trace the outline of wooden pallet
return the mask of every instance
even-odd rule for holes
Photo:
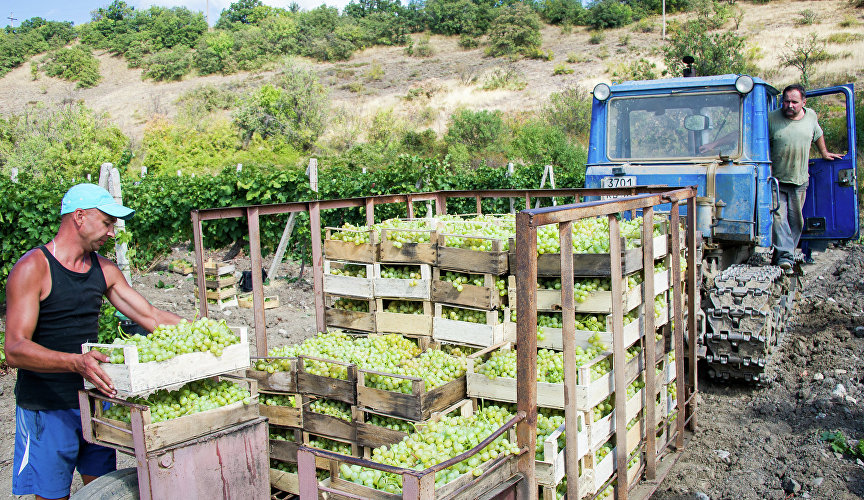
[[[294,394],[297,407],[274,405],[273,406],[264,404],[263,401],[268,394],[286,395],[285,393],[264,391],[262,389],[259,393],[259,404],[260,402],[259,412],[262,417],[267,417],[269,424],[283,427],[302,428],[303,424],[302,398],[300,394]]]
[[[401,334],[431,336],[432,332],[432,304],[428,301],[423,301],[424,314],[405,314],[386,311],[384,306],[386,299],[376,298],[376,304],[375,321],[376,331],[380,333],[397,333]]]
[[[310,404],[318,398],[303,395],[302,413],[304,431],[330,439],[345,441],[356,442],[356,431],[353,421],[346,421],[336,417],[315,412],[310,409]]]
[[[481,274],[486,273],[496,275],[506,274],[510,268],[508,264],[508,253],[503,250],[504,242],[499,239],[492,239],[492,251],[477,251],[464,248],[459,248],[447,245],[448,238],[457,239],[491,239],[473,236],[448,234],[438,234],[438,259],[436,264],[439,268],[456,271]]]
[[[357,405],[387,415],[410,420],[419,421],[429,419],[434,412],[438,412],[466,398],[466,380],[464,376],[451,381],[441,386],[426,391],[423,379],[402,375],[398,375],[363,369],[357,369]],[[386,376],[396,379],[410,380],[412,384],[412,394],[399,393],[365,386],[365,377],[370,374]]]
[[[364,300],[368,302],[369,312],[357,311],[353,311],[332,307],[333,301],[339,297],[327,295],[325,299],[329,305],[325,309],[325,324],[329,327],[372,333],[378,331],[376,323],[376,308],[374,299],[356,299],[353,297],[345,297],[345,298],[357,300]]]
[[[375,262],[374,267],[373,290],[376,298],[399,298],[419,300],[430,300],[431,292],[431,267],[427,264],[418,264],[414,265],[406,264],[400,264],[400,266],[406,266],[419,267],[421,279],[407,279],[385,278],[381,277],[381,267],[389,265]]]
[[[433,320],[432,337],[436,342],[443,342],[467,345],[477,347],[487,347],[501,343],[504,339],[504,322],[499,320],[499,310],[482,310],[486,316],[486,324],[481,324],[464,321],[454,320],[443,317],[443,307],[452,307],[464,309],[471,309],[466,307],[452,306],[447,304],[435,303],[435,316]],[[509,309],[505,308],[504,315],[506,319],[509,315]]]
[[[433,279],[431,285],[431,300],[436,303],[440,302],[448,304],[459,305],[477,309],[498,309],[504,305],[506,297],[502,297],[495,285],[497,276],[489,273],[482,273],[484,281],[484,286],[477,286],[463,283],[461,292],[454,287],[452,283],[441,280],[441,275],[447,272],[436,266],[433,270]]]
[[[356,405],[357,369],[356,365],[340,361],[301,355],[298,359],[297,368],[297,391],[303,394],[338,400],[352,405]],[[347,370],[347,376],[346,380],[309,373],[305,367],[305,360],[315,361],[345,366]]]
[[[380,246],[378,242],[378,231],[374,229],[370,229],[362,231],[353,231],[348,229],[328,227],[325,230],[325,238],[323,248],[324,255],[327,259],[352,262],[357,263],[373,263],[378,261],[379,251]],[[351,242],[331,239],[334,232],[361,232],[368,233],[370,242],[357,245]]]
[[[245,370],[250,366],[249,345],[246,327],[231,327],[232,332],[239,336],[240,342],[224,348],[222,355],[218,357],[209,352],[195,352],[179,355],[164,361],[139,362],[138,346],[128,344],[120,346],[113,344],[86,343],[82,345],[82,354],[97,348],[118,350],[122,349],[125,362],[121,364],[101,363],[100,367],[111,380],[117,392],[118,397],[125,398],[146,394],[159,389],[173,389],[192,381],[237,370]],[[90,382],[85,380],[85,387],[89,389],[94,387]]]
[[[214,409],[159,422],[152,423],[150,407],[129,402],[125,400],[106,397],[92,390],[79,390],[79,403],[81,411],[83,437],[89,442],[116,449],[132,455],[137,451],[148,453],[170,447],[233,425],[258,418],[257,385],[254,380],[228,377],[249,388],[251,395],[250,401],[240,401]],[[142,441],[136,443],[135,433],[132,424],[104,417],[105,402],[114,405],[130,406],[133,422],[139,414],[143,426],[140,431]],[[136,450],[136,446],[143,446],[143,450]]]
[[[324,276],[323,289],[326,294],[342,296],[348,296],[369,299],[374,298],[373,284],[373,264],[345,262],[324,259]],[[337,275],[332,274],[334,270],[341,269],[350,264],[364,266],[365,268],[366,277],[361,277]]]
[[[246,370],[246,377],[256,380],[260,390],[264,391],[280,393],[297,393],[297,358],[273,357],[251,357],[252,368]],[[267,360],[289,360],[291,368],[288,370],[271,373],[254,369],[254,365],[255,361],[260,359]]]
[[[387,263],[424,264],[434,265],[437,261],[437,230],[434,228],[435,222],[430,220],[430,229],[399,229],[381,228],[380,251],[380,261]],[[430,239],[429,243],[423,242],[406,242],[402,243],[397,247],[394,242],[388,239],[389,233],[400,233],[398,232],[416,233],[420,232],[429,233]]]

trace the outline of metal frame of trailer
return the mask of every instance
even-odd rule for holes
[[[653,432],[646,432],[644,480],[634,488],[628,484],[627,446],[617,446],[617,469],[607,483],[617,480],[616,499],[649,498],[678,458],[696,424],[696,377],[697,235],[694,227],[696,188],[670,188],[662,185],[610,189],[556,189],[445,191],[390,195],[334,200],[318,200],[268,205],[195,210],[191,214],[196,260],[198,290],[204,291],[202,223],[206,221],[243,217],[247,218],[252,270],[261,267],[260,216],[300,212],[309,212],[317,329],[325,331],[321,210],[365,207],[367,225],[375,224],[374,206],[393,203],[406,204],[408,218],[414,218],[413,202],[434,202],[436,215],[446,214],[447,199],[475,198],[478,213],[482,213],[483,198],[524,198],[526,209],[516,215],[516,280],[532,283],[537,281],[537,228],[550,224],[559,224],[561,246],[562,310],[566,317],[574,316],[572,235],[570,231],[573,221],[588,217],[609,217],[610,257],[621,254],[619,213],[641,211],[646,219],[652,220],[655,207],[662,205],[669,207],[671,241],[681,241],[681,206],[686,205],[687,274],[686,278],[687,314],[685,326],[681,269],[678,265],[672,265],[674,326],[671,330],[676,353],[677,421],[669,440],[658,447],[653,431],[656,420],[654,404],[646,404],[646,426]],[[519,498],[536,498],[534,448],[537,417],[536,370],[536,287],[517,288],[517,309],[527,312],[517,316],[517,344],[528,349],[520,349],[517,360],[518,444],[523,451],[518,458],[517,470],[521,479],[510,486]],[[252,296],[257,354],[266,357],[267,347],[263,284],[260,273],[252,273],[253,287]],[[616,300],[612,310],[613,358],[624,361],[623,328],[623,303]],[[575,421],[576,409],[573,395],[566,389],[576,384],[575,358],[565,355],[565,422]],[[653,267],[652,237],[654,224],[643,225],[642,265],[646,270]],[[610,258],[612,297],[622,296],[622,264],[619,258]],[[579,459],[576,453],[576,433],[567,433],[565,470],[578,471]],[[575,204],[530,210],[532,198],[572,197]],[[564,322],[564,352],[572,352],[575,328],[573,322]],[[643,325],[643,335],[654,334],[654,317],[648,314]],[[581,499],[578,480],[568,482],[568,496]],[[615,387],[625,387],[624,369],[614,369]],[[616,408],[626,407],[626,391],[615,391]],[[616,429],[626,429],[626,412],[616,412]],[[645,342],[645,359],[654,360],[654,342]],[[681,246],[671,245],[672,263],[679,263]],[[647,394],[654,394],[655,377],[645,377]],[[619,198],[602,201],[584,202],[584,198],[613,195]],[[301,451],[325,457],[329,452],[301,447]],[[428,488],[421,487],[416,498],[433,498]],[[653,289],[653,273],[645,273],[646,290]],[[200,301],[200,315],[207,316],[208,302]],[[626,432],[616,432],[617,443],[626,443]],[[688,342],[685,362],[685,335]]]

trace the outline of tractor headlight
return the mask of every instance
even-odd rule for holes
[[[745,75],[741,75],[736,79],[735,86],[736,90],[741,94],[746,94],[753,90],[754,84],[752,77]]]
[[[604,101],[608,99],[611,95],[611,91],[610,86],[604,83],[600,83],[595,86],[592,93],[595,98],[600,101]]]

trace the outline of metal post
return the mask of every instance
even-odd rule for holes
[[[645,207],[643,211],[642,228],[643,286],[643,327],[642,336],[644,340],[646,405],[645,409],[646,429],[646,479],[653,480],[656,476],[656,428],[657,424],[656,411],[657,378],[654,369],[656,358],[655,326],[653,306],[655,296],[654,289],[653,229],[654,225],[653,218],[654,211],[653,207]]]
[[[258,356],[266,356],[267,348],[266,321],[264,307],[263,281],[261,273],[262,265],[260,238],[260,231],[259,208],[256,206],[247,208],[247,217],[249,225],[249,234],[251,261],[251,272],[253,288],[252,296],[253,300],[253,313],[256,337],[256,349]]]
[[[536,382],[537,372],[537,321],[536,298],[537,266],[537,229],[533,226],[530,214],[519,212],[516,216],[517,290],[517,410],[525,413],[526,418],[518,423],[517,428],[518,445],[524,452],[518,459],[518,469],[525,477],[519,484],[517,496],[520,500],[536,498],[536,483],[535,458],[537,411],[537,386]]]
[[[193,241],[195,253],[198,258],[195,263],[196,273],[196,284],[199,294],[199,317],[208,317],[208,304],[206,298],[206,281],[204,273],[204,254],[203,247],[202,224],[198,210],[191,210],[191,216],[193,235]]]
[[[679,201],[676,197],[671,200],[670,221],[672,273],[673,282],[672,289],[673,296],[672,301],[674,323],[672,331],[675,346],[676,366],[676,385],[678,404],[676,447],[683,448],[686,413],[685,402],[687,396],[685,386],[684,355],[683,320],[681,285],[680,254],[680,224]],[[695,357],[690,363],[695,363]]]
[[[617,500],[627,500],[629,488],[627,469],[628,459],[626,402],[627,404],[626,352],[623,335],[623,300],[614,299],[611,306],[613,350],[613,374],[615,393],[615,421],[616,463],[618,491]],[[622,249],[619,223],[616,214],[608,214],[611,296],[615,298],[623,298],[622,255]],[[647,403],[652,404],[653,400]]]
[[[575,399],[568,391],[578,384],[577,376],[578,370],[575,359],[575,308],[572,233],[572,222],[559,222],[559,231],[561,266],[561,289],[563,350],[564,358],[564,390],[565,422],[577,423],[580,416]],[[565,433],[565,472],[569,478],[579,478],[579,461],[586,451],[579,448],[576,432]],[[580,492],[580,480],[570,480],[567,485],[567,498],[582,498],[584,492]]]
[[[321,229],[320,202],[309,202],[310,227],[312,252],[313,284],[316,315],[316,326],[319,332],[326,332],[326,327],[324,309],[323,276],[323,259]]]
[[[697,405],[696,398],[691,398],[698,390],[698,384],[696,356],[697,340],[697,303],[698,298],[696,240],[695,197],[689,197],[687,201],[687,209],[686,218],[687,278],[688,314],[687,327],[689,334],[688,352],[690,361],[687,384],[689,389],[685,397],[690,400],[689,416],[690,430],[695,431],[697,427]]]

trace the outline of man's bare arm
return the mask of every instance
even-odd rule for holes
[[[117,266],[111,261],[100,256],[100,263],[106,280],[107,288],[106,295],[110,302],[122,313],[147,330],[152,332],[159,324],[176,324],[184,319],[173,313],[159,309],[150,304],[145,297],[131,287]]]
[[[99,367],[99,362],[108,361],[108,356],[93,350],[85,354],[65,353],[48,349],[32,341],[38,318],[43,278],[48,271],[47,261],[39,253],[31,251],[19,260],[11,271],[7,281],[7,314],[5,352],[8,364],[13,367],[26,369],[31,371],[47,373],[74,372],[78,373],[91,382],[102,392],[108,395],[114,395],[115,391],[110,379]]]
[[[843,158],[844,154],[840,154],[832,153],[828,152],[825,142],[824,134],[817,139],[816,144],[818,150],[822,158],[827,160],[831,160]]]

